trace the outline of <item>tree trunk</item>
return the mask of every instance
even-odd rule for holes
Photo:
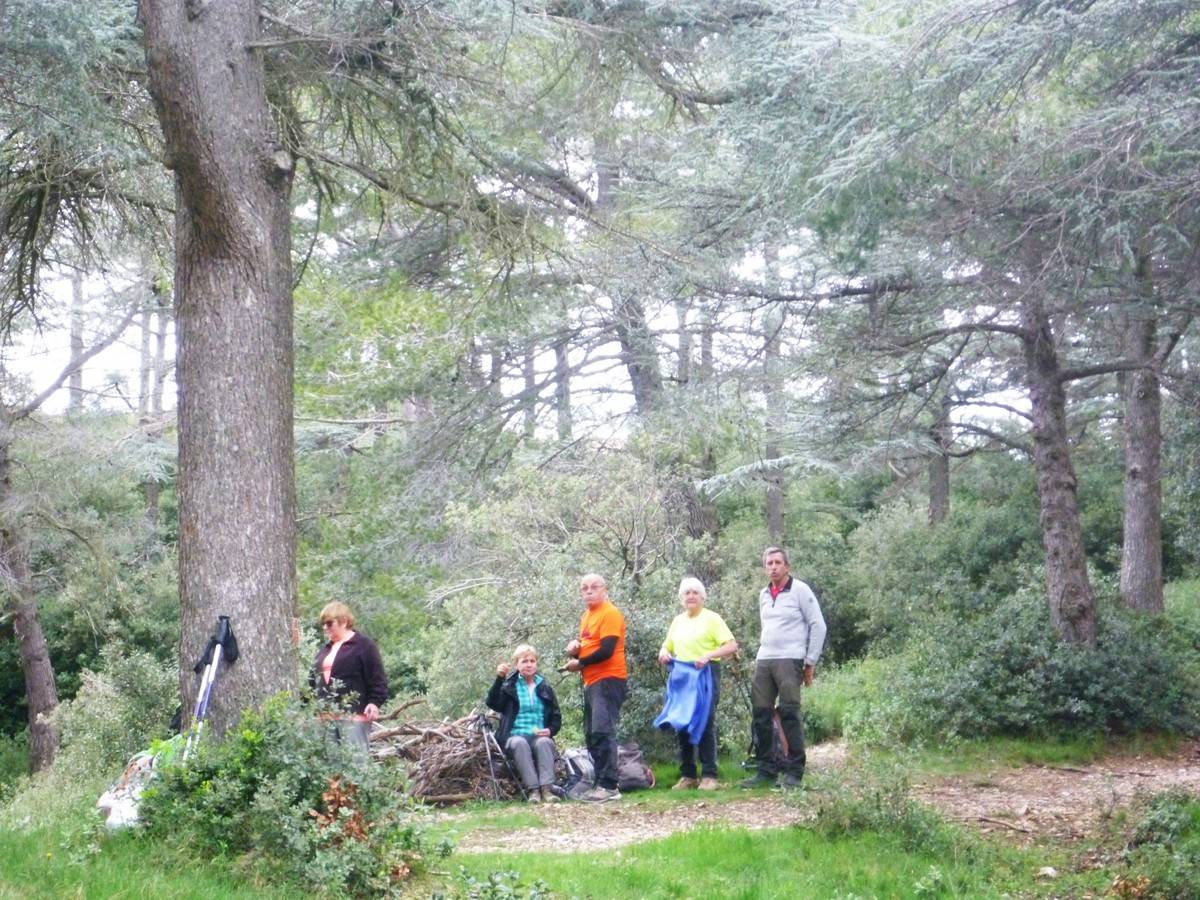
[[[623,360],[631,382],[637,413],[642,416],[650,414],[660,406],[663,392],[663,382],[657,350],[642,304],[635,296],[623,295],[615,299],[615,329],[622,352]]]
[[[13,508],[11,493],[9,447],[10,423],[4,422],[0,427],[4,433],[0,437],[0,577],[8,600],[5,605],[12,618],[24,680],[30,733],[30,770],[35,773],[50,767],[58,748],[59,738],[49,718],[58,704],[54,673],[38,612],[29,565],[29,549],[19,519],[19,512]]]
[[[692,344],[690,326],[688,321],[689,313],[689,305],[684,299],[678,299],[675,304],[677,318],[678,338],[678,358],[676,374],[676,380],[681,386],[689,383],[691,371],[691,348]]]
[[[157,286],[152,284],[150,293],[155,303],[151,311],[146,313],[148,318],[153,312],[153,319],[146,318],[147,323],[153,322],[153,326],[143,332],[143,352],[150,357],[143,365],[147,367],[149,394],[143,414],[143,429],[148,441],[161,442],[164,428],[163,413],[163,396],[164,382],[169,369],[166,360],[166,333],[168,325],[168,314],[165,297]],[[157,480],[148,480],[142,484],[145,502],[143,516],[143,557],[148,560],[156,559],[160,551],[158,533],[161,486]],[[146,346],[148,336],[153,336],[153,349],[149,350]]]
[[[1149,613],[1160,613],[1164,611],[1161,518],[1161,396],[1158,376],[1150,366],[1155,356],[1157,341],[1156,313],[1148,302],[1128,316],[1125,332],[1126,357],[1130,360],[1145,363],[1147,367],[1126,372],[1123,394],[1125,450],[1123,548],[1120,582],[1122,601],[1133,609]],[[1138,275],[1143,282],[1148,280],[1148,260],[1139,260]]]
[[[156,311],[147,304],[143,304],[140,316],[139,384],[137,414],[139,421],[144,421],[149,413],[151,395],[153,388],[153,362],[152,339]]]
[[[714,345],[715,325],[711,313],[706,309],[702,316],[702,320],[700,336],[700,379],[707,382],[711,381],[714,375]]]
[[[784,503],[784,480],[782,472],[772,469],[766,476],[766,521],[769,543],[773,546],[783,546],[785,538]],[[780,387],[778,374],[780,350],[780,333],[783,327],[783,315],[767,317],[764,323],[764,391],[769,398]],[[764,456],[767,461],[780,458],[780,437],[778,427],[773,417],[767,417],[765,426],[766,434]],[[768,254],[768,260],[773,260],[773,255]]]
[[[643,306],[638,297],[626,292],[618,292],[613,295],[613,328],[622,351],[622,359],[631,383],[637,415],[646,416],[659,406],[663,391],[663,382],[657,349]],[[595,143],[597,182],[596,209],[605,215],[611,215],[616,201],[615,192],[619,182],[619,167],[612,158],[612,149],[603,138],[596,138]]]
[[[290,207],[293,160],[276,142],[260,56],[248,46],[259,39],[259,3],[253,0],[204,3],[197,0],[140,0],[151,92],[165,139],[168,162],[176,177],[175,292],[178,351],[181,691],[185,713],[191,711],[198,686],[192,667],[222,614],[230,616],[242,657],[219,671],[209,710],[210,727],[219,735],[237,721],[240,711],[296,684],[297,667],[291,640],[295,601]]]
[[[72,297],[70,315],[70,359],[77,359],[83,355],[83,307],[82,274],[76,270],[72,277]],[[78,368],[69,375],[69,390],[68,413],[77,414],[82,411],[83,401],[82,368]]]
[[[1066,400],[1052,327],[1044,312],[1034,304],[1026,304],[1021,310],[1022,338],[1033,422],[1032,433],[1040,509],[1040,523],[1045,554],[1045,569],[1049,606],[1054,627],[1062,639],[1070,643],[1093,646],[1096,638],[1095,606],[1088,576],[1077,499],[1077,481],[1072,464],[1066,424]]]
[[[945,520],[950,510],[950,458],[949,453],[951,442],[950,415],[953,403],[950,397],[944,396],[941,402],[938,418],[931,429],[930,435],[937,449],[930,456],[928,464],[928,517],[930,525],[937,525]]]
[[[555,403],[557,418],[557,434],[560,441],[571,441],[573,432],[573,423],[570,379],[569,344],[565,338],[555,343]]]
[[[523,420],[523,431],[525,438],[529,439],[534,436],[536,429],[536,423],[538,392],[535,366],[536,358],[533,346],[526,346],[523,355],[523,377],[524,387],[521,401]]]

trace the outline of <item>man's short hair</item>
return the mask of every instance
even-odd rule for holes
[[[607,584],[604,577],[596,573],[586,573],[580,577],[580,582],[581,586],[586,582],[598,582],[600,586],[607,588]]]
[[[785,564],[790,566],[790,561],[787,553],[783,548],[776,546],[769,546],[763,551],[762,560],[764,564],[768,556],[776,554],[781,555]]]

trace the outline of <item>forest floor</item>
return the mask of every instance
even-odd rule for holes
[[[913,785],[913,797],[938,809],[947,818],[1024,844],[1043,839],[1075,841],[1092,837],[1119,812],[1147,797],[1179,786],[1200,796],[1200,741],[1190,741],[1166,756],[1113,754],[1081,767],[1029,765],[961,775],[924,776]],[[723,825],[758,829],[805,823],[813,817],[812,803],[792,800],[780,792],[757,790],[747,794],[727,789],[708,795],[688,791],[690,802],[655,803],[652,797],[664,798],[662,792],[628,795],[621,801],[598,805],[575,803],[500,807],[494,828],[471,816],[472,826],[457,837],[457,852],[502,852],[534,846],[545,852],[593,851],[639,843],[701,825]],[[824,775],[835,775],[848,759],[844,743],[830,742],[809,748],[809,771],[816,786]]]

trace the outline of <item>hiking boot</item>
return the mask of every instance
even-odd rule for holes
[[[605,802],[622,799],[619,789],[613,788],[605,788],[597,785],[597,786],[588,791],[580,797],[581,800],[589,802]]]
[[[789,790],[801,788],[803,775],[799,775],[792,773],[785,773],[780,779],[777,787],[782,790]]]
[[[698,789],[702,791],[714,791],[718,789],[718,778],[710,776],[706,776],[701,778],[698,784]]]
[[[770,776],[763,774],[757,774],[743,780],[739,783],[739,787],[743,789],[751,789],[769,787],[774,787],[776,780],[775,776]]]
[[[527,798],[527,803],[536,804],[543,802],[538,789],[530,789]]]
[[[681,790],[694,789],[698,787],[699,783],[695,777],[684,777],[680,778],[672,787],[671,790]]]
[[[560,802],[560,798],[548,787],[542,787],[540,790],[541,800],[545,803],[556,803]]]

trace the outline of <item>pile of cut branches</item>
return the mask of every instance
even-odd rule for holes
[[[398,707],[378,722],[370,737],[371,758],[381,761],[402,761],[408,771],[412,796],[432,804],[453,804],[475,799],[510,799],[520,796],[520,790],[512,775],[492,732],[493,722],[476,713],[453,720],[404,719],[402,715],[408,708],[424,701],[417,699]]]

